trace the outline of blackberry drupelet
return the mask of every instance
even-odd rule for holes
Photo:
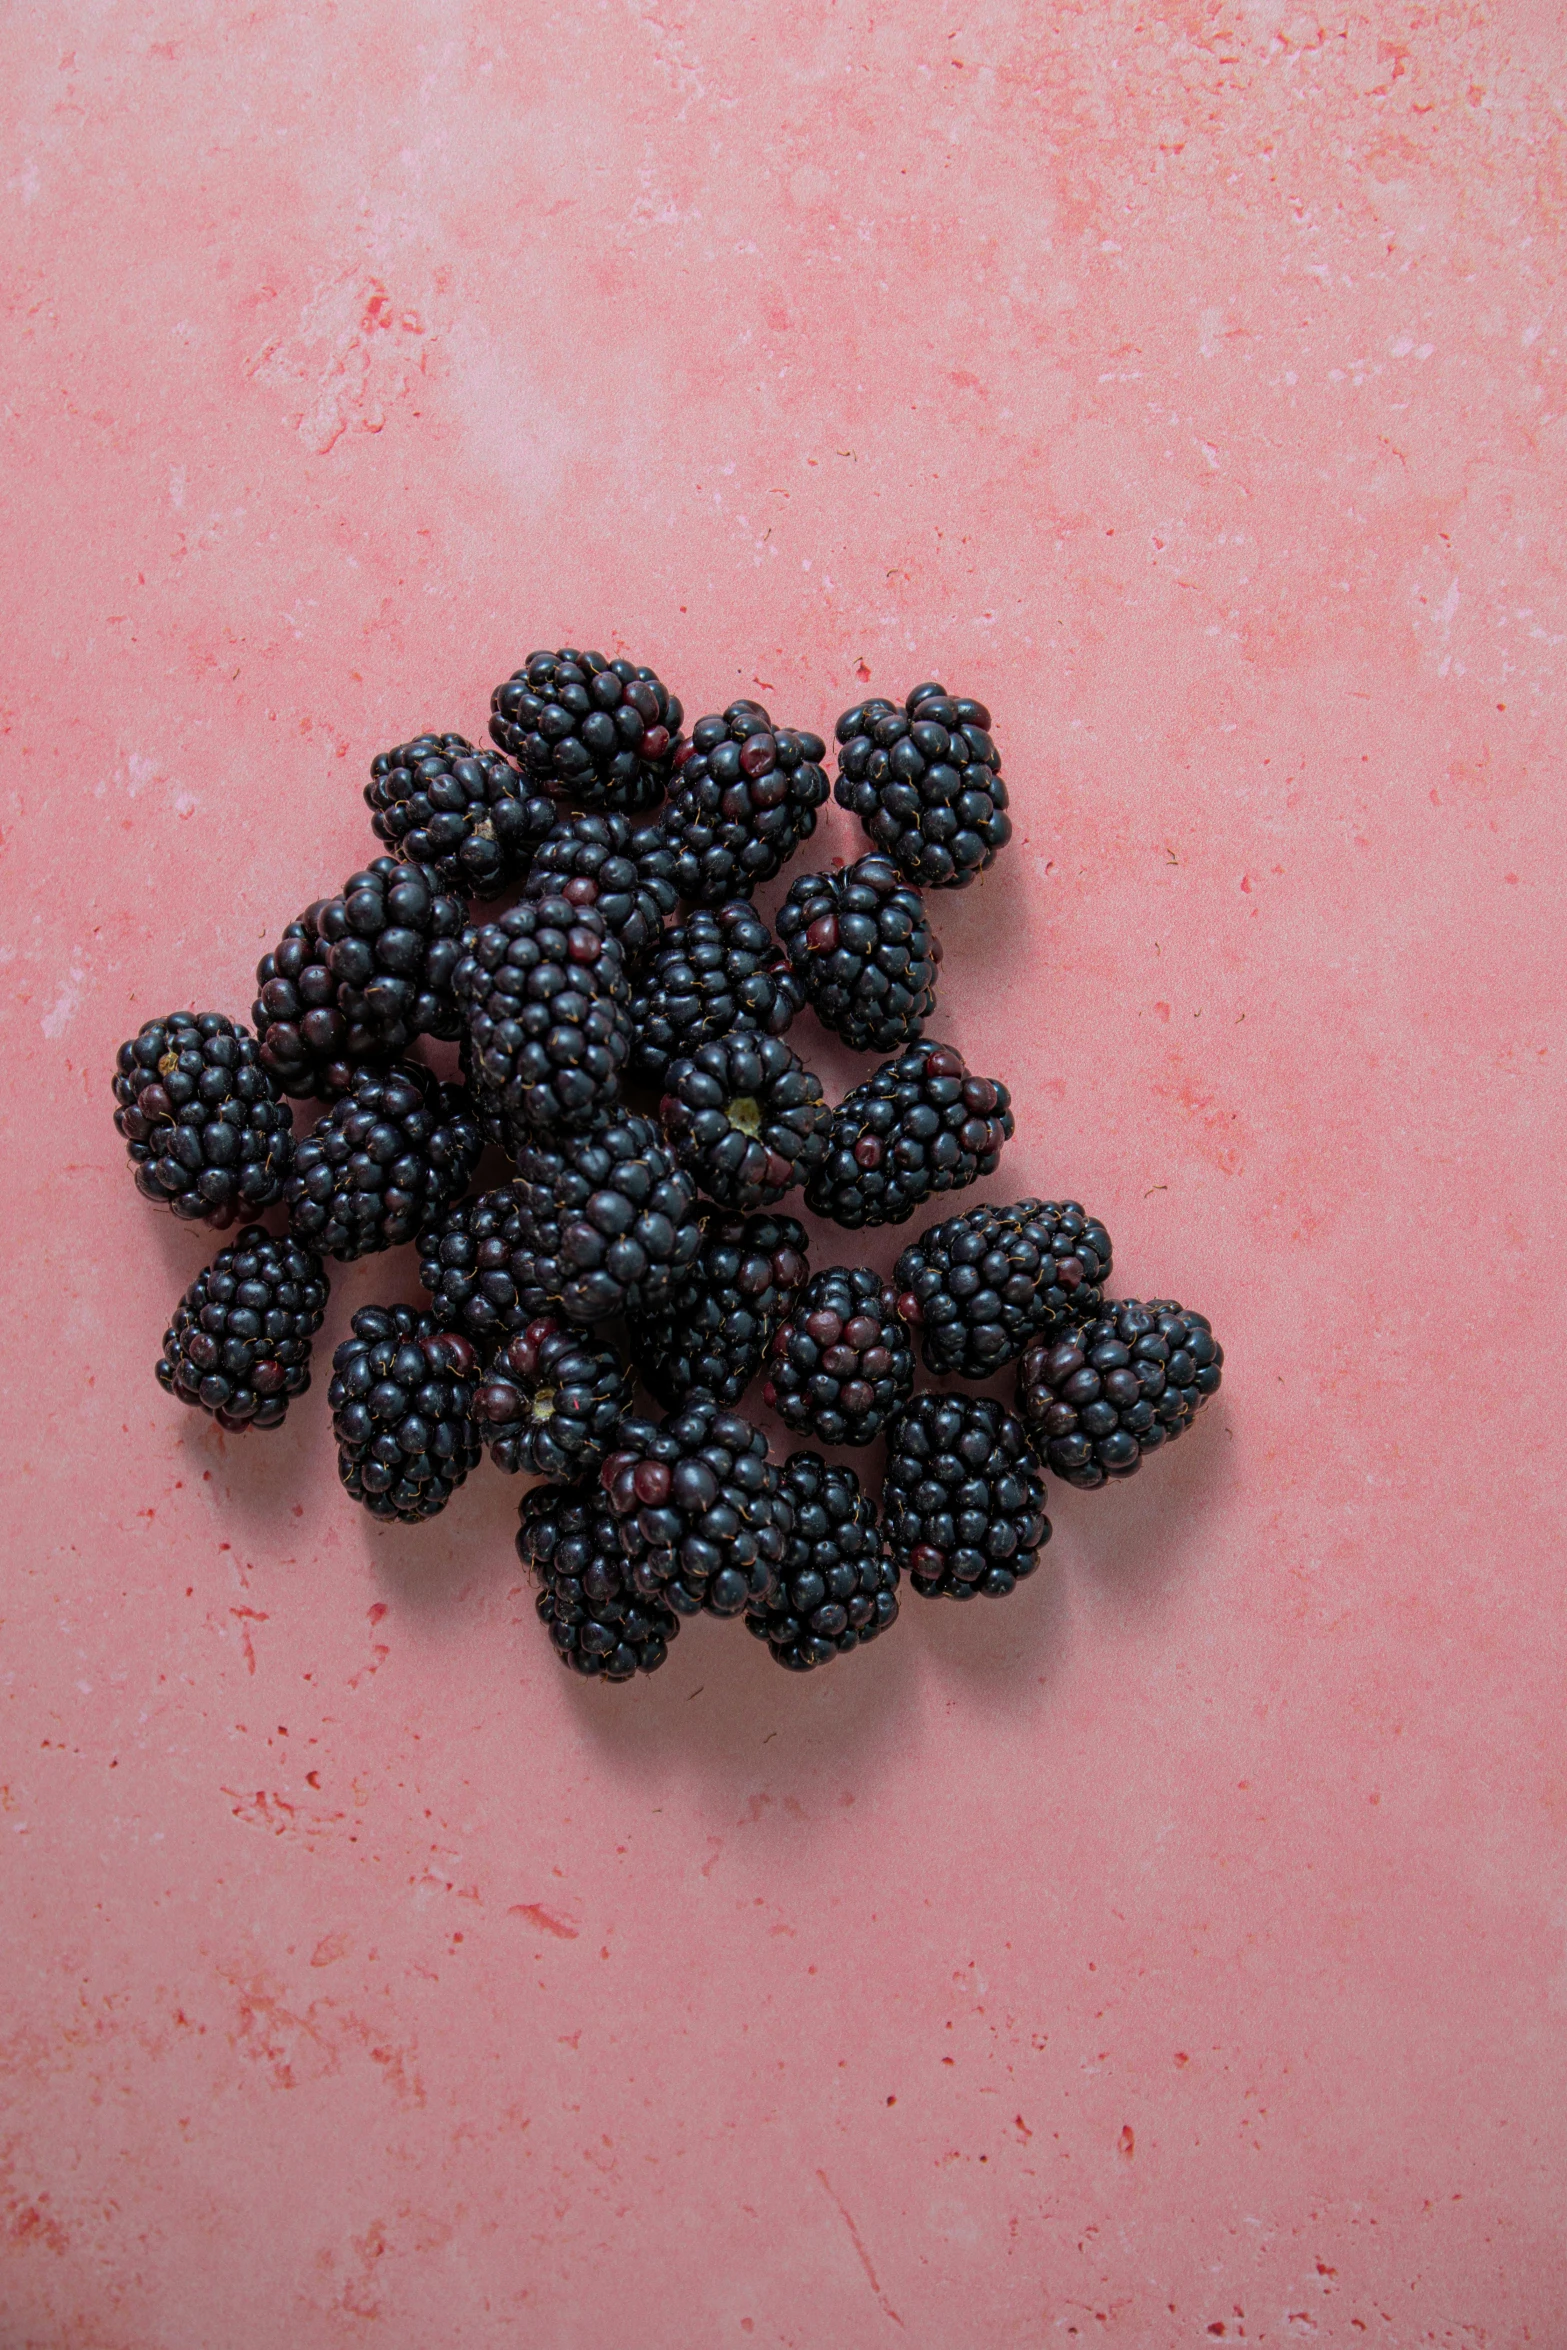
[[[784,1491],[794,1506],[794,1523],[774,1593],[747,1610],[747,1629],[767,1642],[776,1661],[792,1671],[807,1671],[876,1637],[897,1619],[899,1571],[888,1553],[875,1506],[851,1470],[804,1451],[790,1455],[783,1472]]]
[[[503,1470],[560,1479],[595,1476],[632,1401],[631,1383],[613,1347],[544,1316],[508,1341],[476,1385],[472,1413],[478,1439],[488,1446],[492,1461]]]
[[[836,724],[840,771],[834,798],[858,817],[874,844],[888,855],[907,878],[922,887],[963,887],[989,866],[1011,835],[1007,793],[999,772],[999,756],[989,734],[990,713],[978,702],[948,696],[938,683],[917,685],[901,710],[885,699],[872,699],[844,713]]]
[[[460,734],[426,734],[376,756],[364,796],[371,809],[374,834],[400,858],[428,867],[444,889],[468,897],[490,899],[526,873],[535,848],[559,819],[555,800],[529,790],[516,769],[492,750],[478,750]]]
[[[748,893],[778,873],[816,826],[816,812],[828,797],[822,738],[805,731],[775,727],[761,704],[740,699],[719,716],[704,717],[694,726],[691,744],[677,770],[662,821],[668,843],[676,851],[676,882],[686,901],[710,906]]]
[[[1008,1088],[996,1081],[972,1076],[956,1048],[927,1041],[909,1047],[848,1093],[831,1117],[827,1155],[807,1186],[807,1206],[848,1229],[904,1221],[931,1196],[964,1188],[996,1171],[1003,1145],[1015,1129]]]
[[[641,1597],[661,1597],[680,1614],[738,1615],[748,1603],[766,1599],[782,1562],[794,1518],[777,1466],[769,1460],[766,1436],[748,1421],[699,1394],[661,1423],[634,1417],[623,1421],[617,1449],[605,1462],[599,1476],[616,1517],[633,1587]]]
[[[628,970],[639,967],[661,942],[665,921],[677,910],[678,896],[673,879],[674,857],[656,823],[635,828],[622,814],[557,811],[557,822],[536,851],[524,892],[527,897],[556,896],[576,907],[592,906],[619,944]]]
[[[163,1389],[184,1403],[208,1411],[224,1429],[269,1428],[281,1423],[290,1400],[309,1386],[311,1342],[323,1319],[328,1286],[319,1256],[289,1236],[278,1240],[257,1225],[246,1226],[188,1288],[167,1332],[156,1374]]]
[[[1038,1552],[1050,1537],[1040,1466],[1021,1422],[993,1398],[927,1391],[913,1398],[892,1423],[883,1498],[883,1524],[893,1560],[908,1571],[914,1590],[923,1597],[1005,1596],[1036,1567]]]
[[[700,1045],[719,1040],[738,1027],[773,1036],[784,1034],[804,1001],[803,992],[767,928],[748,899],[732,899],[715,909],[694,908],[681,926],[667,934],[632,1002],[634,1072],[661,1085],[671,1060],[693,1054]]]
[[[935,1004],[935,982],[942,951],[917,892],[904,882],[891,858],[871,853],[841,871],[809,874],[796,879],[776,919],[779,939],[818,1018],[855,1050],[887,1054],[918,1040]]]
[[[1206,1318],[1168,1301],[1106,1303],[1097,1318],[1056,1339],[1036,1339],[1024,1350],[1019,1371],[1018,1408],[1025,1421],[1038,1433],[1047,1466],[1067,1483],[1088,1490],[1136,1473],[1144,1456],[1178,1437],[1221,1383],[1223,1355]]]
[[[913,1358],[908,1328],[899,1314],[893,1289],[868,1267],[834,1267],[812,1276],[774,1336],[764,1400],[793,1432],[810,1434],[830,1446],[858,1446],[872,1442],[913,1386]]]
[[[529,1132],[580,1127],[617,1100],[632,1035],[627,1009],[628,991],[621,951],[598,912],[555,896],[521,902],[490,923],[465,931],[453,984],[469,1030],[473,1071],[505,1127],[513,1157]]]
[[[1028,1200],[1005,1207],[980,1207],[931,1227],[901,1252],[892,1277],[904,1319],[920,1329],[922,1358],[932,1373],[980,1380],[1018,1357],[1031,1337],[1056,1335],[1074,1322],[1092,1320],[1101,1310],[1103,1285],[1111,1270],[1111,1243],[1105,1228],[1076,1204]]]
[[[735,1030],[668,1065],[660,1117],[678,1156],[703,1191],[720,1205],[745,1213],[769,1205],[814,1173],[825,1158],[831,1117],[819,1080],[781,1039]]]
[[[280,1199],[293,1162],[292,1114],[262,1064],[259,1047],[247,1029],[218,1013],[177,1012],[144,1024],[137,1037],[119,1047],[113,1084],[116,1129],[125,1140],[138,1191],[154,1203],[168,1206],[176,1217],[225,1229],[239,1213],[255,1213]]]
[[[762,1215],[744,1219],[710,1207],[701,1213],[701,1250],[662,1307],[630,1316],[629,1327],[632,1362],[650,1391],[668,1408],[678,1407],[698,1388],[723,1404],[737,1404],[761,1368],[775,1329],[808,1274],[807,1237],[802,1225],[786,1215]]]
[[[526,1238],[520,1191],[512,1181],[453,1207],[421,1231],[419,1279],[431,1300],[431,1309],[440,1327],[456,1330],[483,1348],[522,1330],[533,1317],[522,1295],[521,1260]]]
[[[339,1452],[339,1474],[348,1493],[379,1518],[418,1522],[436,1515],[482,1456],[470,1415],[477,1358],[469,1342],[456,1333],[438,1330],[432,1316],[404,1306],[362,1308],[352,1317],[352,1336],[335,1349],[329,1397]]]
[[[599,652],[565,649],[532,653],[523,667],[492,693],[490,735],[542,786],[582,807],[631,813],[653,807],[663,798],[680,741],[682,706],[652,670],[621,658],[608,661]]]
[[[628,1564],[619,1546],[617,1523],[594,1479],[535,1488],[522,1498],[516,1544],[519,1560],[538,1578],[537,1610],[563,1663],[584,1675],[617,1683],[659,1668],[680,1628],[677,1614],[657,1595],[639,1596],[632,1588]]]
[[[421,1064],[357,1070],[348,1089],[297,1145],[295,1167],[286,1189],[291,1231],[324,1255],[346,1261],[412,1240],[426,1221],[463,1193],[472,1175],[483,1141],[467,1092],[445,1084]]]
[[[601,1118],[586,1134],[542,1140],[523,1147],[518,1172],[519,1238],[513,1261],[520,1297],[529,1315],[559,1307],[569,1319],[590,1324],[615,1314],[662,1306],[695,1261],[702,1240],[694,1185],[656,1125],[643,1117],[616,1111]]]

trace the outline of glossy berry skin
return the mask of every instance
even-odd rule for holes
[[[414,1239],[424,1223],[465,1191],[479,1156],[482,1138],[465,1090],[443,1084],[422,1064],[357,1070],[350,1086],[297,1146],[295,1167],[286,1189],[291,1231],[325,1256],[347,1261]]]
[[[536,785],[582,808],[632,813],[654,807],[663,798],[680,741],[682,706],[651,669],[593,651],[537,651],[492,695],[490,733],[500,748],[511,754]]]
[[[660,1118],[680,1160],[704,1192],[720,1205],[746,1214],[773,1203],[812,1174],[825,1158],[831,1117],[819,1080],[781,1039],[738,1030],[668,1065]]]
[[[909,1395],[913,1384],[913,1356],[908,1328],[898,1311],[894,1289],[868,1267],[834,1267],[812,1276],[776,1333],[764,1399],[792,1431],[809,1434],[830,1446],[868,1445],[880,1434],[889,1414]]]
[[[849,710],[838,720],[839,772],[834,798],[859,818],[870,839],[918,887],[963,887],[989,866],[1011,836],[1006,788],[999,774],[999,756],[989,735],[990,713],[978,702],[949,696],[939,684],[930,681],[913,689],[901,710],[885,699],[872,699]]]
[[[1030,1338],[1060,1334],[1076,1321],[1093,1319],[1101,1309],[1103,1286],[1111,1271],[1111,1243],[1106,1228],[1074,1202],[1024,1201],[1005,1207],[980,1207],[929,1228],[899,1254],[893,1277],[901,1313],[920,1333],[922,1358],[932,1373],[980,1380],[1019,1357]]]
[[[524,891],[525,897],[558,896],[577,908],[593,907],[619,945],[628,972],[641,967],[660,944],[667,919],[677,910],[678,894],[673,881],[674,858],[657,824],[635,825],[624,816],[610,812],[557,812],[556,822],[535,853]]]
[[[525,1328],[538,1312],[524,1297],[523,1252],[530,1244],[517,1185],[511,1181],[449,1209],[419,1234],[419,1276],[438,1326],[460,1332],[478,1347],[487,1348]]]
[[[679,1618],[657,1594],[639,1595],[632,1586],[629,1567],[619,1543],[617,1522],[596,1480],[584,1479],[569,1485],[545,1485],[530,1491],[521,1502],[516,1548],[521,1563],[538,1579],[537,1610],[563,1663],[578,1674],[616,1684],[655,1670],[666,1661],[668,1645],[679,1632]]]
[[[827,801],[828,785],[821,764],[826,744],[812,732],[774,727],[764,707],[741,699],[721,713],[699,719],[679,763],[661,823],[676,858],[675,877],[681,896],[691,903],[711,906],[748,894],[778,873],[815,828],[817,810]]]
[[[616,1451],[606,1460],[600,1473],[638,1596],[662,1598],[680,1614],[738,1615],[749,1603],[766,1599],[782,1562],[794,1515],[763,1433],[744,1418],[700,1395],[661,1423],[633,1417],[623,1421]]]
[[[952,1046],[926,1041],[909,1047],[848,1093],[832,1115],[826,1157],[807,1186],[807,1206],[848,1229],[904,1221],[929,1198],[962,1189],[992,1174],[1015,1127],[1008,1089],[998,1081],[971,1076],[961,1054]]]
[[[631,1044],[627,983],[621,951],[598,912],[556,896],[516,904],[496,920],[465,931],[453,984],[468,1029],[473,1077],[504,1125],[513,1157],[529,1133],[581,1128],[617,1100]]]
[[[618,1111],[601,1117],[587,1133],[528,1144],[519,1158],[516,1194],[521,1209],[515,1268],[521,1296],[530,1314],[558,1307],[569,1320],[586,1323],[663,1304],[694,1263],[701,1239],[692,1177],[679,1166],[664,1134],[648,1119]]]
[[[258,1225],[246,1226],[188,1288],[166,1334],[156,1374],[165,1391],[191,1406],[207,1411],[224,1429],[271,1428],[283,1421],[289,1401],[309,1386],[311,1342],[323,1318],[329,1288],[319,1256],[291,1238],[276,1239]]]
[[[701,1250],[662,1308],[631,1315],[628,1326],[633,1364],[651,1392],[667,1407],[676,1408],[699,1388],[722,1404],[738,1404],[763,1363],[774,1332],[808,1274],[807,1237],[802,1225],[786,1215],[766,1214],[745,1218],[710,1207],[701,1212]]]
[[[768,1643],[773,1659],[790,1671],[807,1672],[877,1637],[897,1619],[899,1571],[888,1552],[874,1505],[851,1470],[803,1450],[790,1455],[783,1472],[784,1491],[794,1507],[794,1521],[778,1581],[770,1597],[747,1609],[747,1629]]]
[[[892,1557],[922,1597],[1004,1597],[1036,1567],[1037,1553],[1050,1538],[1040,1466],[1021,1422],[993,1398],[929,1391],[915,1397],[892,1421],[883,1498],[883,1523]]]
[[[293,1162],[292,1112],[262,1064],[259,1047],[247,1029],[218,1013],[177,1013],[149,1022],[118,1050],[113,1086],[116,1128],[125,1140],[138,1191],[154,1204],[167,1206],[177,1218],[226,1229],[240,1213],[253,1214],[280,1199]]]
[[[472,1415],[478,1439],[488,1447],[492,1461],[503,1470],[558,1479],[595,1476],[633,1399],[630,1381],[613,1347],[551,1317],[541,1317],[503,1345],[475,1388]]]
[[[839,872],[815,873],[796,878],[776,918],[777,933],[797,978],[818,1018],[855,1050],[888,1054],[918,1040],[934,1008],[936,978],[942,951],[917,891],[907,885],[890,857],[872,853]]]
[[[670,1062],[742,1028],[772,1036],[784,1035],[803,1003],[803,991],[782,957],[780,949],[748,899],[732,899],[714,909],[694,908],[680,927],[667,933],[632,1001],[635,1073],[662,1085]]]
[[[363,1308],[352,1317],[352,1335],[335,1349],[329,1399],[338,1446],[340,1477],[350,1496],[379,1518],[418,1522],[437,1514],[481,1457],[470,1414],[477,1357],[466,1339],[438,1330],[431,1315],[396,1306]]]
[[[1036,1339],[1024,1351],[1019,1370],[1018,1409],[1040,1442],[1047,1467],[1070,1485],[1090,1490],[1137,1472],[1144,1456],[1179,1437],[1221,1382],[1223,1355],[1206,1318],[1168,1301],[1106,1303],[1097,1318],[1056,1339]]]
[[[559,808],[551,798],[530,790],[516,769],[492,750],[478,750],[459,733],[426,734],[376,755],[365,794],[375,834],[400,859],[428,867],[443,889],[467,898],[490,899],[526,874],[536,847],[558,820]]]

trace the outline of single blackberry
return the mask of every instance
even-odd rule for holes
[[[832,1115],[826,1158],[811,1179],[806,1196],[810,1209],[850,1229],[904,1221],[931,1196],[964,1188],[996,1171],[1003,1144],[1015,1130],[1008,1089],[998,1081],[971,1076],[957,1049],[928,1041],[910,1047],[848,1093]]]
[[[676,773],[662,821],[666,836],[676,855],[676,882],[686,901],[710,906],[750,892],[778,873],[816,826],[816,811],[828,799],[823,740],[811,732],[774,727],[764,707],[741,699],[720,715],[699,719]]]
[[[825,1158],[831,1117],[819,1080],[781,1039],[738,1030],[668,1064],[659,1116],[678,1156],[698,1184],[717,1204],[746,1213],[773,1203],[815,1172]]]
[[[520,1297],[530,1315],[558,1306],[570,1320],[588,1323],[665,1304],[694,1262],[702,1240],[694,1185],[656,1125],[644,1118],[619,1111],[603,1116],[586,1134],[545,1139],[523,1147],[518,1171],[519,1239],[513,1261]]]
[[[596,909],[575,907],[559,896],[516,904],[495,921],[465,931],[453,984],[470,1032],[473,1069],[507,1131],[512,1156],[528,1132],[581,1126],[617,1099],[632,1036],[627,1010],[628,991],[621,951]]]
[[[1223,1355],[1206,1318],[1169,1301],[1105,1303],[1098,1317],[1055,1339],[1036,1339],[1024,1350],[1019,1371],[1018,1408],[1025,1421],[1038,1432],[1047,1466],[1067,1483],[1088,1490],[1137,1472],[1144,1455],[1179,1437],[1221,1382]]]
[[[931,1227],[899,1254],[893,1278],[903,1318],[922,1331],[922,1358],[932,1373],[981,1380],[1017,1357],[1032,1337],[1057,1335],[1074,1322],[1093,1320],[1101,1310],[1103,1285],[1111,1271],[1111,1243],[1105,1228],[1076,1204],[1027,1200],[1008,1207],[980,1207]]]
[[[694,908],[681,926],[667,934],[631,1004],[634,1030],[633,1069],[640,1075],[661,1084],[671,1060],[692,1054],[702,1044],[719,1040],[738,1027],[777,1037],[786,1031],[805,1000],[801,986],[784,961],[770,932],[747,899],[732,899],[713,910]]]
[[[650,1391],[668,1408],[679,1407],[694,1390],[702,1389],[722,1404],[737,1404],[762,1366],[775,1329],[808,1274],[807,1237],[802,1226],[789,1216],[770,1215],[742,1218],[709,1207],[701,1212],[701,1250],[662,1307],[630,1316],[629,1329],[632,1361]]]
[[[665,922],[679,905],[673,879],[674,857],[656,823],[637,827],[619,813],[557,812],[557,822],[536,851],[524,892],[527,897],[558,896],[575,907],[595,907],[610,935],[618,941],[628,970],[638,967],[662,941]]]
[[[792,1453],[783,1470],[783,1486],[795,1512],[778,1583],[770,1596],[747,1609],[747,1629],[767,1642],[775,1660],[789,1670],[807,1671],[876,1637],[897,1619],[899,1571],[888,1553],[875,1506],[852,1470],[805,1451]]]
[[[493,751],[477,749],[460,734],[427,734],[377,755],[364,796],[371,809],[374,834],[400,858],[429,868],[444,890],[479,899],[492,898],[527,872],[535,847],[558,821],[559,809],[553,798],[530,792],[515,768]]]
[[[352,1317],[352,1335],[335,1349],[329,1395],[341,1479],[350,1496],[379,1518],[418,1522],[436,1515],[482,1457],[470,1415],[477,1358],[469,1342],[454,1332],[438,1331],[432,1315],[400,1306],[362,1308]]]
[[[779,939],[818,1018],[855,1050],[887,1054],[918,1040],[935,1004],[935,980],[943,952],[917,892],[902,881],[897,866],[886,856],[871,853],[841,871],[809,874],[796,879],[776,917]]]
[[[242,1212],[255,1213],[280,1199],[293,1162],[292,1112],[262,1065],[258,1045],[247,1029],[218,1013],[176,1013],[145,1023],[136,1038],[119,1047],[113,1084],[116,1129],[125,1140],[138,1191],[182,1220],[199,1220],[223,1230]]]
[[[576,1484],[535,1487],[522,1499],[516,1545],[519,1559],[539,1580],[536,1608],[562,1661],[578,1673],[616,1683],[659,1668],[680,1628],[675,1611],[656,1595],[640,1596],[632,1588],[628,1564],[619,1546],[617,1523],[595,1481],[584,1479]]]
[[[680,1614],[734,1615],[768,1595],[784,1557],[794,1515],[764,1433],[700,1393],[662,1423],[631,1417],[622,1422],[617,1449],[605,1462],[599,1476],[616,1519],[634,1590],[642,1597],[661,1597]]]
[[[311,1343],[324,1315],[328,1286],[319,1256],[289,1236],[279,1239],[251,1224],[188,1287],[166,1334],[156,1374],[163,1389],[182,1402],[209,1412],[224,1429],[269,1428],[281,1423],[290,1400],[309,1386]]]
[[[913,1386],[913,1360],[909,1331],[898,1311],[894,1290],[869,1268],[834,1267],[812,1276],[775,1334],[764,1399],[794,1433],[807,1433],[829,1446],[856,1446],[871,1443]]]
[[[531,1323],[502,1347],[475,1390],[472,1413],[478,1439],[488,1446],[492,1461],[503,1470],[558,1479],[595,1475],[633,1398],[630,1380],[613,1348],[548,1316]]]
[[[414,1239],[423,1224],[466,1190],[483,1143],[467,1091],[444,1084],[421,1064],[357,1070],[348,1089],[298,1144],[294,1170],[286,1189],[291,1231],[324,1255],[346,1261]]]
[[[419,1234],[421,1284],[430,1296],[432,1311],[439,1326],[460,1332],[480,1347],[522,1331],[533,1316],[523,1298],[521,1260],[526,1238],[519,1189],[512,1181],[452,1207]]]
[[[924,887],[963,887],[989,866],[1011,836],[1007,792],[999,772],[999,756],[989,734],[990,714],[979,702],[949,696],[938,683],[915,686],[901,710],[885,699],[872,699],[844,713],[836,724],[840,770],[834,798],[858,817],[871,839],[912,882]]]
[[[532,652],[524,666],[492,693],[490,733],[500,748],[515,757],[528,775],[580,807],[631,813],[655,806],[664,796],[680,741],[683,707],[651,669],[595,653],[568,649]]]
[[[993,1398],[928,1391],[915,1397],[892,1421],[883,1497],[883,1522],[893,1561],[908,1571],[914,1590],[923,1597],[1005,1596],[1036,1567],[1038,1552],[1050,1538],[1040,1466],[1021,1422]]]

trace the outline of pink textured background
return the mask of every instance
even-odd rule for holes
[[[4,1039],[7,1266],[0,2337],[7,2350],[258,2350],[1159,2343],[1559,2344],[1567,2318],[1559,1323],[1563,371],[1560,251],[1567,47],[1554,6],[1008,5],[237,5],[64,4],[13,12],[6,29],[7,465]],[[691,1627],[656,1680],[618,1693],[572,1684],[542,1641],[509,1548],[515,1489],[486,1473],[425,1533],[379,1532],[338,1493],[320,1385],[277,1437],[230,1442],[162,1399],[149,1374],[168,1308],[207,1250],[135,1199],[109,1119],[118,1039],[175,1003],[248,1010],[253,960],[286,919],[367,853],[366,762],[424,724],[482,731],[489,687],[537,642],[629,647],[702,712],[744,689],[824,734],[847,701],[936,672],[993,704],[1019,836],[984,884],[944,903],[946,1032],[1015,1088],[1023,1117],[997,1197],[1075,1192],[1111,1224],[1122,1293],[1171,1291],[1211,1311],[1231,1367],[1204,1425],[1124,1491],[1059,1496],[1044,1570],[1005,1607],[907,1607],[892,1639],[801,1686],[732,1627]],[[414,1293],[409,1259],[340,1277],[319,1361],[366,1297]]]

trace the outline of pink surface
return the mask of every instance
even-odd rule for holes
[[[1562,420],[1560,26],[1554,8],[998,7],[234,7],[76,4],[9,19],[5,888],[6,1515],[0,2333],[7,2350],[919,2343],[1560,2343],[1565,2325],[1563,1937],[1558,1247]],[[657,1679],[620,1692],[573,1684],[545,1645],[510,1550],[515,1488],[487,1472],[427,1532],[378,1531],[337,1491],[321,1381],[278,1436],[229,1441],[163,1399],[150,1374],[168,1308],[208,1251],[135,1198],[109,1118],[117,1041],[172,1004],[248,1009],[252,963],[284,921],[367,853],[366,762],[422,725],[482,730],[489,687],[538,642],[628,647],[702,712],[745,690],[824,734],[847,701],[936,673],[993,705],[1018,838],[980,887],[944,901],[944,1032],[1014,1087],[1022,1118],[996,1197],[1073,1192],[1111,1224],[1122,1294],[1172,1292],[1212,1313],[1230,1368],[1206,1423],[1124,1491],[1057,1495],[1044,1570],[1005,1606],[907,1606],[892,1638],[802,1686],[732,1626],[696,1624]],[[410,1259],[337,1279],[322,1356],[364,1299],[414,1293]]]

